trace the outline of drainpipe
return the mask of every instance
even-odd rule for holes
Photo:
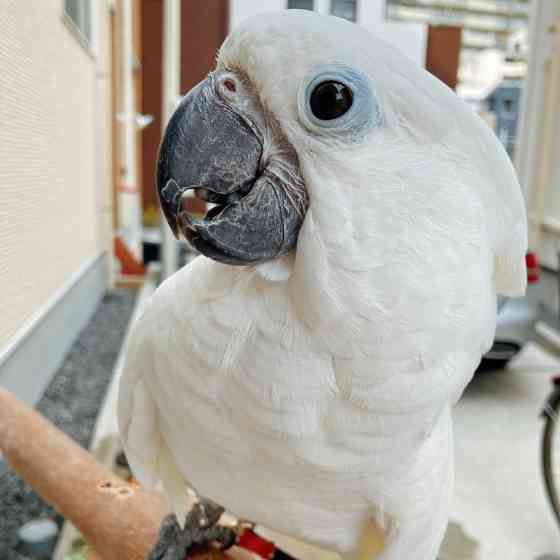
[[[181,57],[181,5],[180,0],[165,0],[164,7],[163,52],[163,107],[162,116],[163,132],[180,99]],[[178,267],[178,245],[162,213],[161,224],[161,240],[162,280],[174,273]]]
[[[119,235],[136,259],[141,261],[141,201],[137,183],[136,170],[136,116],[134,91],[133,44],[133,0],[122,0],[122,47],[121,51],[122,57],[121,63],[122,69],[122,113],[121,117],[122,125],[122,165],[121,182],[119,186],[118,215]]]
[[[548,60],[545,63],[545,84],[544,99],[542,111],[542,125],[538,147],[538,155],[533,202],[533,223],[531,239],[535,247],[540,247],[543,225],[555,231],[556,235],[560,234],[560,230],[557,218],[553,220],[547,220],[546,211],[546,196],[553,187],[552,183],[553,179],[552,174],[555,156],[554,149],[557,119],[555,117],[557,109],[560,105],[560,16],[549,27],[549,31],[552,35],[552,45]]]

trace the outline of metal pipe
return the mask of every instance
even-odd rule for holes
[[[542,129],[539,146],[540,154],[537,170],[533,209],[536,216],[537,227],[533,232],[532,238],[534,246],[539,247],[542,232],[541,227],[544,220],[546,195],[551,187],[551,174],[554,157],[554,140],[556,120],[553,118],[560,101],[560,18],[557,18],[551,30],[554,34],[550,58],[546,65],[546,83],[544,103]]]
[[[165,0],[164,6],[163,55],[163,107],[162,116],[163,130],[176,107],[180,94],[181,62],[181,5],[180,0]],[[163,216],[161,222],[161,245],[162,279],[166,278],[175,272],[178,267],[178,248],[177,243]]]
[[[121,51],[122,79],[122,127],[121,131],[122,149],[122,174],[119,189],[118,212],[119,212],[118,233],[137,259],[141,261],[141,203],[136,174],[136,116],[134,91],[133,44],[133,0],[122,0],[122,47]]]

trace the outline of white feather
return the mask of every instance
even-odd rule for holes
[[[288,11],[250,19],[228,38],[220,53],[219,66],[242,70],[253,83],[266,110],[274,117],[297,152],[310,203],[292,262],[256,268],[231,268],[200,257],[165,282],[158,290],[133,335],[121,390],[120,421],[126,449],[143,480],[166,477],[153,461],[163,453],[166,463],[182,482],[191,481],[198,492],[223,504],[233,513],[310,542],[346,553],[353,551],[366,518],[380,519],[389,534],[382,560],[434,560],[446,525],[452,484],[452,449],[451,410],[494,336],[497,293],[521,294],[525,284],[526,223],[522,199],[510,162],[491,132],[448,88],[367,32],[335,18]],[[297,89],[312,68],[331,61],[356,67],[370,78],[383,112],[383,124],[362,141],[310,134],[299,121]],[[177,484],[163,483],[172,500],[177,500]]]

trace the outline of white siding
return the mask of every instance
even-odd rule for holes
[[[376,24],[372,24],[367,21],[360,18],[360,24],[381,39],[392,45],[396,49],[420,66],[425,68],[427,44],[427,27],[423,24],[415,23],[385,22]]]
[[[262,2],[262,0],[230,0],[229,30],[233,29],[246,18],[259,13],[271,11],[276,11],[285,8],[287,5],[287,0],[267,0],[266,2]]]
[[[80,266],[110,243],[110,161],[108,23],[107,3],[102,0],[95,3],[98,8],[96,31],[103,42],[98,42],[96,58],[82,46],[63,18],[63,0],[32,2],[17,0],[0,0],[0,353],[15,335]]]

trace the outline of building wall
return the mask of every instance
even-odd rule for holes
[[[163,51],[163,0],[142,0],[142,46],[141,61],[143,73],[141,113],[153,115],[154,121],[143,131],[142,144],[142,162],[143,184],[142,199],[144,212],[148,211],[159,218],[159,205],[155,185],[155,176],[158,147],[162,137],[162,110],[163,106],[162,93],[163,67],[162,63]]]
[[[542,263],[557,270],[559,261],[558,253],[560,234],[560,160],[557,156],[560,152],[560,114],[558,98],[548,99],[555,90],[559,97],[560,83],[553,84],[551,72],[553,66],[560,64],[560,49],[557,37],[560,19],[560,3],[556,0],[544,0],[532,3],[531,10],[529,43],[530,47],[529,63],[521,97],[521,110],[515,154],[515,164],[524,194],[530,218],[530,243],[532,250],[538,250]],[[545,125],[552,125],[552,136],[550,145],[546,146],[545,139]]]
[[[98,0],[95,4],[97,8],[96,16],[95,75],[95,91],[92,101],[94,105],[94,116],[95,172],[93,188],[96,199],[95,209],[97,225],[97,248],[105,251],[106,255],[108,276],[107,281],[110,286],[113,282],[113,268],[112,264],[113,254],[114,220],[115,210],[114,203],[115,185],[113,173],[113,134],[112,125],[115,118],[112,105],[112,88],[113,84],[112,65],[111,11],[114,5],[111,0]]]
[[[93,53],[79,41],[75,31],[63,16],[63,1],[51,0],[31,3],[18,0],[1,0],[0,8],[0,354],[81,267],[111,243],[110,97],[109,4],[103,0],[95,3],[99,11],[94,16],[94,35],[97,39],[97,52]]]

